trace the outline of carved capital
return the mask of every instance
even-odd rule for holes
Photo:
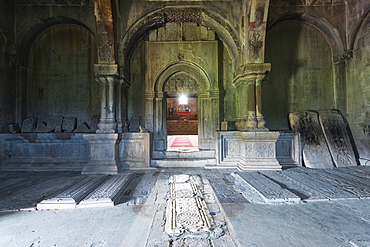
[[[253,64],[245,64],[239,67],[239,73],[235,78],[233,82],[234,86],[238,87],[245,84],[255,83],[259,83],[260,84],[263,80],[268,74],[268,73],[271,69],[271,64],[269,63],[257,63]]]

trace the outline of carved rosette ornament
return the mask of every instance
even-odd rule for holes
[[[188,73],[184,72],[179,72],[168,78],[166,82],[164,87],[164,91],[169,95],[175,96],[180,94],[193,95],[197,94],[199,87],[199,85],[197,81],[193,76]]]

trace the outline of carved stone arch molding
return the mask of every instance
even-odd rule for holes
[[[147,95],[154,95],[154,99],[150,98],[146,98],[146,107],[150,107],[146,111],[146,116],[149,114],[153,115],[147,119],[153,119],[153,124],[154,150],[158,151],[162,151],[166,150],[167,146],[166,107],[166,90],[169,86],[168,84],[171,79],[180,76],[180,77],[194,79],[191,86],[197,92],[198,102],[198,140],[200,149],[214,149],[216,144],[215,133],[216,125],[219,121],[219,107],[218,88],[211,88],[210,80],[209,77],[204,70],[195,64],[184,62],[177,62],[169,65],[162,70],[157,77],[152,93]],[[153,102],[153,106],[149,105]]]
[[[180,20],[169,20],[169,18],[175,18],[173,13],[185,11],[196,11],[200,13],[194,16],[194,20],[190,20],[191,22],[195,22],[211,29],[215,32],[226,45],[233,57],[233,61],[238,61],[242,42],[241,42],[237,32],[227,20],[217,13],[206,8],[207,7],[181,6],[166,6],[160,9],[153,10],[137,20],[134,24],[129,27],[119,45],[118,52],[118,63],[121,69],[120,73],[125,75],[126,78],[129,78],[129,68],[130,60],[138,44],[148,35],[149,31],[164,26],[166,22],[175,21],[182,21]],[[239,64],[235,64],[234,67],[237,68]]]
[[[268,27],[268,31],[276,25],[284,21],[289,21],[293,20],[302,21],[307,23],[313,26],[319,30],[323,35],[332,49],[333,59],[333,63],[336,64],[340,62],[344,55],[345,51],[344,44],[342,39],[338,31],[329,21],[324,18],[310,14],[306,13],[297,13],[295,14],[283,16],[278,19]]]
[[[370,9],[366,15],[365,14],[363,19],[357,29],[352,40],[351,46],[350,50],[354,50],[359,47],[357,47],[359,39],[363,37],[365,34],[369,34],[370,18]]]

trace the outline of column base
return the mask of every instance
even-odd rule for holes
[[[98,133],[115,133],[117,128],[117,123],[115,119],[100,119],[100,122],[98,123],[98,127],[99,129],[95,132]]]
[[[84,139],[88,141],[90,146],[90,159],[88,163],[83,167],[82,174],[118,174],[118,165],[116,151],[118,148],[117,144],[118,134],[84,134]]]

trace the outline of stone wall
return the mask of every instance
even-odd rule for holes
[[[13,31],[14,17],[13,19],[14,8],[13,4],[6,1],[1,1],[0,6],[0,72],[0,132],[6,132],[8,124],[15,121],[15,116],[14,112],[15,106],[15,92],[16,88],[14,85],[15,71],[13,66],[11,66],[11,50],[14,43],[14,35]]]
[[[366,8],[358,3],[356,7],[357,12],[351,11],[350,13],[354,18],[349,18],[350,22],[348,24],[352,35],[351,38],[352,43],[350,47],[353,47],[349,53],[346,64],[347,81],[346,85],[347,89],[347,119],[351,128],[352,133],[355,139],[361,163],[369,165],[370,161],[370,86],[369,82],[370,74],[370,37],[369,33],[370,27],[370,13],[365,11],[370,9],[370,3]]]

